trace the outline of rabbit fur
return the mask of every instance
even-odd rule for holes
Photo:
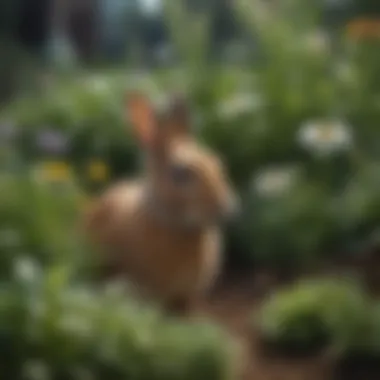
[[[145,155],[145,171],[141,178],[124,181],[114,185],[99,198],[86,216],[86,229],[93,242],[102,247],[105,262],[115,269],[115,273],[132,281],[141,293],[169,307],[187,307],[195,300],[205,295],[215,281],[221,269],[222,261],[222,235],[220,222],[232,216],[237,208],[237,199],[219,157],[207,148],[201,146],[192,135],[190,125],[190,117],[186,102],[179,97],[173,99],[169,106],[163,111],[159,112],[144,95],[135,93],[129,96],[126,103],[126,114]]]

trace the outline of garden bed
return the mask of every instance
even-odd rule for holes
[[[368,355],[356,354],[345,355],[344,358],[338,359],[331,352],[318,350],[306,352],[296,352],[273,350],[266,350],[267,345],[263,345],[259,333],[251,328],[252,313],[259,312],[260,308],[265,297],[270,293],[282,287],[283,283],[267,273],[256,273],[248,274],[227,275],[222,279],[210,298],[200,309],[210,317],[223,325],[240,339],[245,349],[245,356],[246,364],[241,379],[248,380],[270,380],[274,379],[289,380],[325,380],[329,379],[340,380],[371,380],[380,378],[380,363],[379,358]],[[323,273],[330,273],[334,271],[339,275],[351,266],[347,264],[332,265],[323,269]]]

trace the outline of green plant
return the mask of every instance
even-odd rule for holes
[[[0,331],[2,356],[0,360],[1,375],[18,379],[34,380],[37,372],[42,370],[47,379],[63,378],[82,379],[85,373],[95,379],[189,379],[197,378],[202,379],[229,380],[234,372],[234,350],[227,336],[216,327],[202,322],[186,323],[164,319],[160,312],[141,303],[120,289],[114,288],[95,292],[86,286],[72,283],[70,279],[70,269],[64,266],[51,267],[48,271],[43,271],[32,261],[17,261],[14,281],[1,284]]]
[[[248,242],[246,247],[254,261],[292,266],[296,263],[308,266],[325,251],[350,251],[359,255],[368,242],[379,216],[375,210],[378,199],[371,191],[378,187],[374,183],[365,185],[369,179],[366,174],[373,163],[378,161],[374,140],[378,140],[378,130],[374,126],[378,119],[378,109],[374,104],[379,92],[378,82],[373,73],[379,58],[377,47],[380,41],[375,37],[369,41],[364,38],[347,35],[343,26],[330,30],[324,26],[320,6],[314,2],[305,4],[296,0],[289,0],[276,4],[242,0],[236,2],[236,9],[248,31],[257,41],[260,57],[254,64],[257,77],[254,88],[261,100],[262,105],[257,108],[251,130],[260,128],[261,132],[258,137],[259,147],[245,137],[241,147],[247,142],[252,150],[263,149],[259,155],[260,165],[251,165],[254,182],[262,171],[255,168],[264,166],[277,167],[273,182],[281,190],[284,186],[292,189],[279,197],[267,196],[258,198],[256,193],[247,196],[248,205],[241,238]],[[289,186],[289,166],[297,166],[305,174],[302,181],[293,181],[293,185]]]
[[[54,263],[68,263],[77,268],[85,264],[87,258],[85,244],[79,230],[79,207],[81,195],[74,183],[51,183],[41,182],[37,174],[30,173],[29,175],[3,174],[1,180],[2,192],[0,198],[0,238],[1,278],[6,278],[9,274],[15,260],[24,255],[30,255],[42,265],[48,265]]]
[[[329,346],[338,347],[344,338],[359,330],[363,322],[367,322],[370,317],[371,305],[365,294],[355,282],[338,279],[326,279],[324,280],[305,280],[298,283],[273,295],[264,305],[259,317],[258,326],[264,341],[273,346],[305,353],[315,348],[319,349]]]
[[[330,195],[323,186],[316,182],[312,182],[304,177],[301,167],[289,165],[288,166],[269,168],[256,174],[253,179],[251,187],[247,195],[248,201],[242,221],[242,232],[241,239],[247,242],[248,246],[255,247],[254,260],[261,265],[284,270],[297,270],[311,264],[319,257],[322,250],[331,241],[335,218],[331,205],[332,200]]]

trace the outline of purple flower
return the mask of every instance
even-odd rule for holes
[[[68,137],[57,131],[51,130],[45,130],[47,131],[40,132],[37,137],[37,146],[42,150],[47,153],[58,154],[62,154],[66,153],[68,149],[69,141]]]

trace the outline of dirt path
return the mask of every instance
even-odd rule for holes
[[[248,279],[240,280],[232,279],[223,284],[215,293],[207,304],[203,308],[206,313],[217,322],[220,323],[230,331],[240,340],[244,348],[245,360],[244,372],[240,380],[327,380],[332,379],[331,369],[328,361],[322,358],[317,360],[292,360],[266,359],[262,358],[257,347],[257,340],[250,328],[250,321],[254,312],[258,310],[262,299],[270,287],[267,279],[260,279],[256,278],[256,280]]]

